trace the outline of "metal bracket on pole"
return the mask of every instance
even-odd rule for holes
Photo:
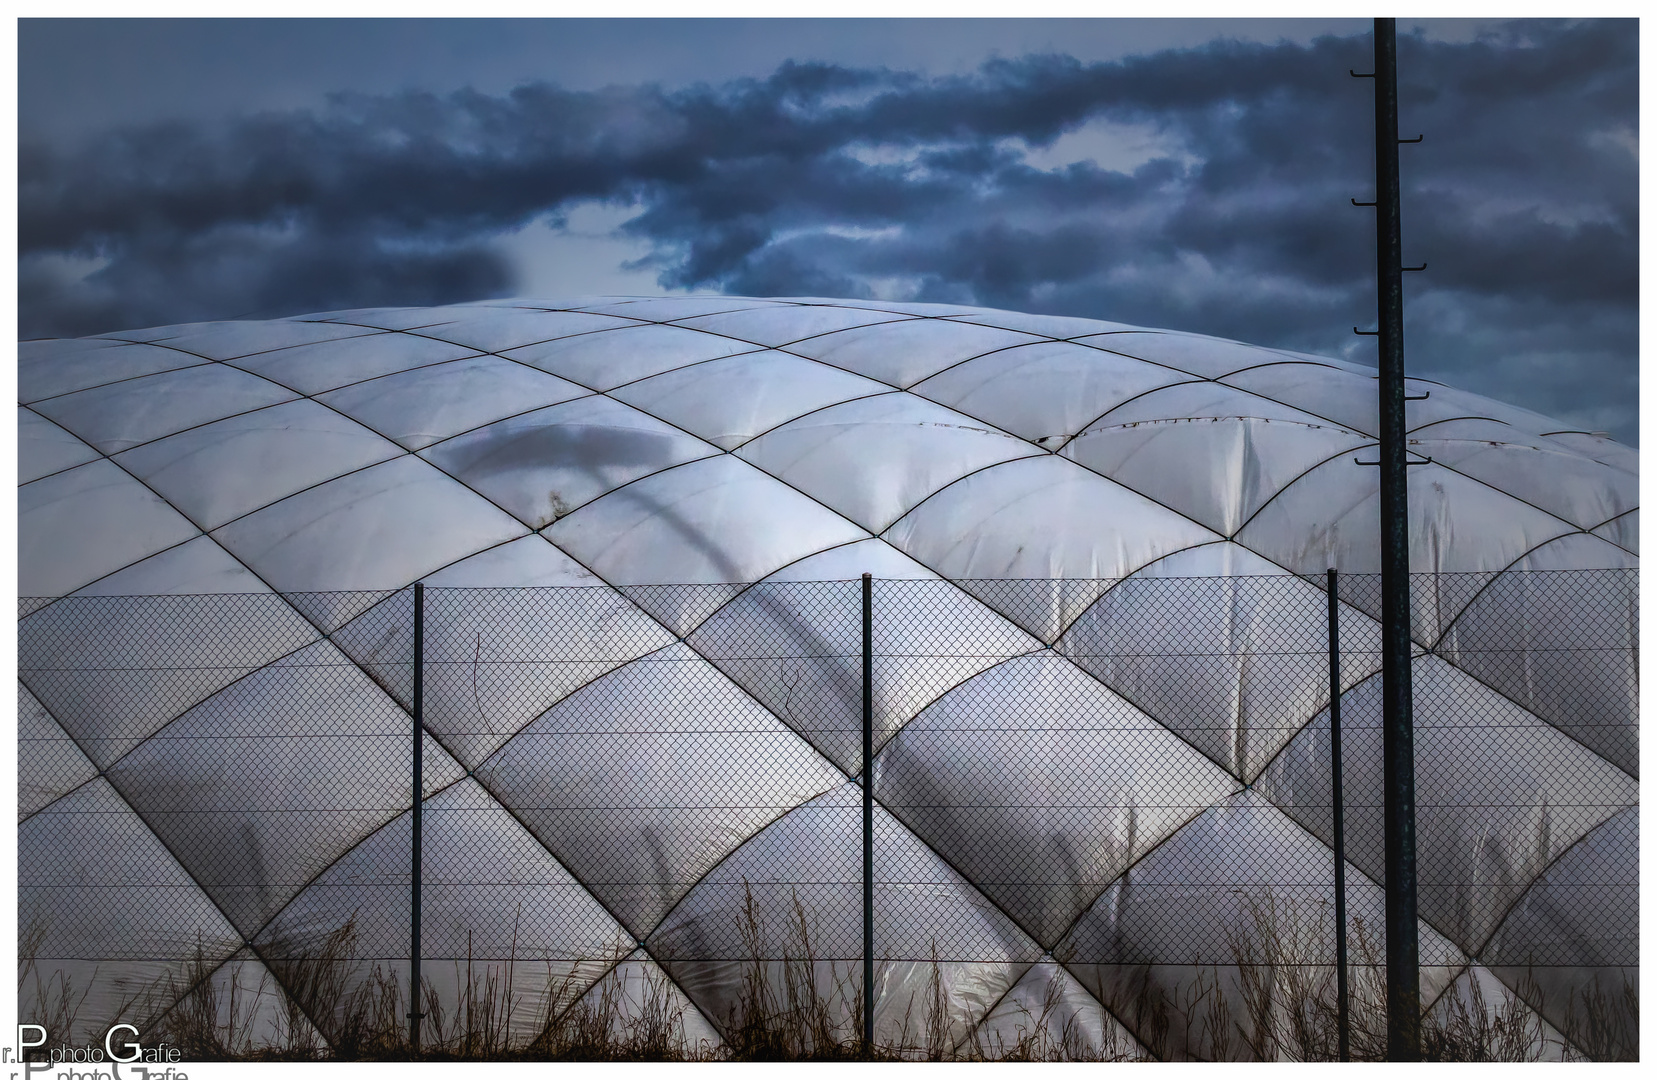
[[[862,829],[863,879],[863,1045],[865,1054],[872,1054],[874,1043],[873,1029],[875,988],[874,967],[873,859],[873,766],[872,575],[866,572],[862,577],[862,727],[863,749],[861,774],[863,803]]]

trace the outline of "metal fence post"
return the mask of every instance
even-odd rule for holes
[[[420,1020],[423,1015],[420,1002],[423,766],[423,583],[413,585],[413,640],[412,719],[413,723],[412,774],[411,937],[410,972],[410,1043],[412,1052],[418,1054],[420,1047]]]
[[[1328,668],[1330,692],[1330,731],[1335,897],[1335,926],[1336,936],[1338,1043],[1339,1061],[1350,1061],[1350,1027],[1346,922],[1346,896],[1344,862],[1344,797],[1340,716],[1342,684],[1338,631],[1338,593],[1337,570],[1331,567],[1327,571],[1327,594]]]
[[[863,886],[863,1038],[865,1053],[872,1053],[874,1017],[873,838],[873,781],[872,774],[873,740],[872,615],[872,575],[866,572],[862,577],[862,735],[863,739],[862,784],[863,808],[862,822]]]

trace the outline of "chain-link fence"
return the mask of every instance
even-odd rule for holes
[[[1326,581],[1283,576],[1099,581],[872,581],[867,657],[863,582],[496,589],[25,600],[20,631],[20,916],[25,1014],[56,1025],[176,1013],[193,988],[265,984],[280,1021],[338,1049],[349,1014],[377,986],[379,1010],[405,1016],[416,902],[427,1039],[485,1007],[504,1047],[577,1004],[638,1011],[612,983],[626,973],[726,1042],[767,998],[820,1003],[822,1024],[854,1031],[867,1003],[878,1043],[967,1043],[1010,1025],[1076,1023],[1154,1057],[1264,1055],[1303,1035],[1268,1033],[1284,995],[1325,1000],[1336,957],[1335,849],[1345,849],[1344,930],[1359,993],[1373,995],[1383,946],[1378,581],[1342,576],[1338,625],[1344,836],[1335,836],[1330,724],[1331,632]],[[1422,993],[1431,1010],[1507,993],[1537,1011],[1537,1036],[1599,1057],[1632,1046],[1637,955],[1637,580],[1633,570],[1420,576],[1414,583],[1416,797]],[[419,888],[413,885],[415,731],[422,788]],[[873,752],[869,863],[865,874],[864,726]],[[1247,1047],[1231,1045],[1219,1009],[1254,1019]],[[866,933],[873,942],[873,994],[863,976]]]

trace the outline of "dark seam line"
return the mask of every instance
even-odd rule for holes
[[[1115,578],[1093,579],[1110,582],[1096,598],[1074,617],[1064,624],[1054,639],[1053,648],[1057,645],[1083,617],[1119,587],[1131,579],[1143,581],[1152,579],[1135,577],[1152,566],[1185,553],[1220,544],[1236,542],[1224,536],[1184,546],[1155,557]],[[1205,579],[1210,577],[1278,576],[1274,575],[1206,575]],[[1278,565],[1261,556],[1257,556],[1270,565]],[[1300,577],[1290,571],[1286,571],[1287,576]]]
[[[946,857],[902,818],[885,805],[877,792],[873,792],[873,800],[887,815],[936,858],[960,880],[947,883],[956,886],[964,886],[965,891],[983,898],[986,904],[1002,914],[1011,928],[1039,949],[1041,944],[1026,932],[1020,922],[1005,911],[1001,904],[980,890]],[[747,838],[700,877],[657,925],[658,930],[696,887],[701,884],[733,855],[781,819],[806,804],[802,803],[780,814],[765,826]],[[811,801],[845,784],[818,793]],[[835,766],[835,771],[841,771]],[[848,778],[847,783],[853,782]]]
[[[19,490],[41,480],[60,475],[87,464],[91,464],[100,459],[108,459],[107,455],[71,431],[44,414],[40,413],[31,406],[19,403],[18,407],[38,417],[65,434],[96,456],[87,460],[47,473],[18,485]]]
[[[925,316],[906,315],[893,312],[879,312],[874,309],[860,308],[843,308],[833,305],[797,305],[796,309],[816,307],[831,310],[864,311],[873,314],[899,314],[898,318],[879,320],[840,327],[788,340],[764,347],[775,349],[788,348],[806,342],[814,341],[834,334],[910,322],[928,321]],[[697,316],[693,318],[712,318],[724,314],[741,314],[745,312],[731,312],[705,316]],[[701,327],[686,327],[688,329],[706,329]],[[680,322],[676,322],[672,325],[685,326]]]
[[[1070,343],[1112,355],[1124,357],[1148,365],[1190,377],[1192,379],[1211,382],[1217,381],[1214,377],[1205,375],[1200,372],[1180,367],[1170,362],[1147,359],[1121,350],[1093,344],[1086,341],[1077,340]]]
[[[1606,829],[1619,818],[1633,812],[1637,818],[1638,804],[1613,811],[1611,815],[1587,829],[1569,845],[1562,850],[1523,887],[1507,905],[1489,933],[1474,951],[1469,952],[1470,960],[1483,966],[1502,982],[1492,966],[1482,959],[1484,951],[1490,947],[1520,904],[1537,884],[1558,866],[1575,849],[1584,845],[1590,837]]]
[[[294,395],[282,400],[223,415],[210,420],[199,422],[166,434],[142,441],[104,455],[112,459],[129,451],[149,446],[174,436],[194,432],[226,420],[235,419],[302,400],[308,400],[305,396],[270,380],[264,380]]]
[[[875,385],[882,388],[860,396],[845,399],[818,406],[766,428],[735,445],[727,452],[734,455],[760,439],[803,418],[816,415],[839,406],[904,392],[891,388],[886,385],[875,381]],[[833,370],[845,370],[832,368],[832,365],[822,365]],[[750,460],[744,456],[745,461]]]
[[[1016,461],[1037,460],[1043,455],[1033,454],[1027,456],[989,463],[969,471],[943,485],[914,504],[878,534],[882,538],[899,524],[911,517],[921,507],[942,493],[970,478],[1004,464],[1009,464]],[[894,547],[920,562],[917,556],[894,543]],[[936,573],[935,567],[927,566]],[[1053,456],[1050,451],[1046,456]],[[947,575],[939,575],[947,579]]]
[[[1099,426],[1099,422],[1127,404],[1163,390],[1205,383],[1250,396],[1258,397],[1229,385],[1208,380],[1200,380],[1193,382],[1175,383],[1157,387],[1124,401],[1091,421],[1074,435],[1067,438],[1061,450],[1086,436],[1107,431],[1121,430],[1129,426],[1208,421],[1227,419],[1254,420],[1283,425],[1291,425],[1308,429],[1333,431],[1351,436],[1363,442],[1373,442],[1375,438],[1347,426],[1328,422],[1312,424],[1311,420],[1324,420],[1314,414],[1302,413],[1310,419],[1304,420],[1285,417],[1255,416],[1247,414],[1220,414],[1204,416],[1176,416],[1158,417]]]
[[[1129,492],[1166,511],[1195,525],[1203,531],[1218,539],[1230,539],[1211,527],[1183,512],[1178,510],[1115,479],[1100,471],[1072,458],[1062,458],[1088,473],[1104,480],[1108,483]],[[1059,456],[1052,451],[1047,451],[1048,455],[1055,458]],[[1192,544],[1187,547],[1202,546],[1199,544]],[[1027,459],[1013,459],[1017,460],[1029,460]],[[900,516],[899,521],[904,520]],[[922,504],[916,503],[917,507]],[[904,517],[908,516],[907,512]]]
[[[1617,770],[1638,784],[1639,778],[1637,774],[1607,757],[1600,751],[1590,746],[1579,737],[1561,727],[1554,721],[1542,716],[1501,689],[1489,683],[1476,674],[1464,668],[1448,657],[1438,652],[1436,645],[1423,653],[1437,658],[1457,672],[1500,697],[1528,716],[1534,717],[1553,731],[1581,747],[1596,759]]]
[[[777,582],[772,580],[778,573],[818,555],[867,542],[878,537],[871,537],[847,540],[798,557],[768,573],[765,577],[754,582],[743,584],[740,592],[733,597],[733,601],[750,590],[756,584],[791,584],[787,582]],[[848,583],[856,579],[838,579]]]
[[[1549,544],[1576,535],[1595,536],[1591,531],[1579,528],[1541,541],[1524,550],[1507,564],[1495,571],[1489,571],[1490,578],[1481,585],[1448,623],[1436,635],[1432,643],[1426,646],[1435,652],[1447,635],[1456,629],[1461,619],[1472,606],[1481,599],[1499,577],[1511,571],[1519,563]],[[1429,574],[1436,579],[1441,572],[1430,571],[1418,576]],[[1418,575],[1411,574],[1412,582]],[[1551,571],[1539,571],[1546,574]]]
[[[364,429],[396,449],[398,453],[316,482],[231,518],[213,527],[210,531],[204,530],[209,535],[295,497],[308,493],[333,482],[403,458],[417,456],[364,426]],[[292,592],[326,591],[379,591],[375,590],[327,590],[293,589]]]
[[[638,662],[663,662],[648,659],[683,642],[680,638],[631,657],[613,661],[608,659],[594,662],[611,665],[584,681],[528,717],[511,731],[487,733],[504,735],[502,742],[481,759],[475,768],[467,770],[467,775],[471,776],[485,769],[508,749],[511,743],[542,718],[559,706],[623,668]],[[634,603],[622,593],[620,598],[629,603]],[[664,627],[664,633],[673,634],[672,630]],[[648,612],[639,612],[654,621]],[[461,757],[452,754],[458,763]]]
[[[1066,661],[1081,673],[1094,681],[1183,744],[1203,759],[1208,761],[1223,775],[1239,785],[1237,791],[1247,790],[1252,785],[1240,778],[1208,751],[1196,745],[1188,735],[1160,719],[1133,695],[1112,685],[1074,659],[1050,646],[1048,651]],[[1243,769],[1243,763],[1238,762],[1238,768]]]
[[[119,469],[135,482],[142,486],[181,518],[198,530],[198,535],[206,536],[227,555],[244,569],[271,592],[281,596],[279,591],[272,586],[270,582],[257,572],[254,568],[238,557],[224,545],[213,539],[208,531],[202,528],[200,524],[178,507],[174,505],[146,482],[126,468],[124,464],[107,456],[103,458]],[[64,597],[56,597],[49,603],[29,614],[32,616],[51,606]],[[125,570],[153,556],[147,555],[118,569]],[[315,626],[314,622],[303,612],[293,608],[305,621]],[[89,585],[105,579],[120,571],[116,570],[87,584]],[[171,547],[177,547],[196,538],[192,537]],[[83,589],[87,587],[83,585],[79,588]],[[319,626],[317,631],[322,632]]]
[[[595,392],[611,395],[618,390],[636,386],[647,381],[675,374],[699,366],[730,360],[760,356],[777,350],[763,347],[742,352],[728,354],[689,362],[680,366],[638,377],[615,385],[605,390]]]
[[[263,922],[253,936],[255,940],[272,927],[298,898],[319,882],[326,874],[375,837],[383,833],[406,816],[410,817],[413,807],[398,810],[349,844],[341,852],[294,889],[293,894],[286,900]],[[435,798],[441,791],[435,791],[428,797],[422,791],[421,811],[431,798]],[[449,790],[471,775],[467,773],[460,778],[439,790]],[[422,726],[422,735],[428,734]],[[486,792],[494,800],[493,794]]]
[[[231,554],[203,531],[198,534],[163,548],[90,581],[67,594],[50,598],[48,603],[32,611],[18,622],[24,621],[65,599],[89,599],[96,598],[97,594],[86,594],[85,590],[112,577],[160,555],[174,551],[205,536],[228,555]],[[232,593],[206,594],[173,594],[177,595],[262,595],[258,593],[245,594]]]
[[[24,825],[60,802],[98,780],[104,778],[102,772],[79,745],[78,740],[53,716],[54,721],[94,770],[94,775],[76,783],[66,790],[51,798],[44,804],[28,814],[19,818],[16,826],[20,832]],[[44,703],[40,703],[43,710],[52,715]]]
[[[1281,486],[1249,514],[1237,527],[1228,539],[1234,539],[1240,536],[1264,510],[1273,504],[1296,484],[1318,469],[1347,454],[1377,445],[1373,437],[1359,434],[1359,441],[1354,445],[1343,448],[1324,458],[1314,461]]]
[[[1574,530],[1577,526],[1527,499],[1513,493],[1506,491],[1443,462],[1435,461],[1432,464],[1477,483],[1499,494],[1524,504],[1553,519],[1569,526]],[[1255,391],[1243,391],[1249,393],[1255,393],[1259,396],[1290,408],[1297,408],[1301,411],[1328,421],[1335,426],[1350,429],[1347,425],[1325,416]],[[1457,419],[1492,419],[1485,417],[1469,417],[1457,417]],[[1237,386],[1232,389],[1243,389]]]
[[[1073,443],[1092,431],[1105,417],[1129,404],[1161,391],[1183,386],[1213,384],[1212,380],[1195,377],[1181,381],[1177,380],[1141,391],[1115,404],[1077,428],[1076,432],[1065,437],[1054,452],[1061,453]]]
[[[1015,660],[1039,656],[1053,651],[1002,614],[967,592],[964,597],[970,602],[980,604],[991,617],[1005,621],[1013,630],[1026,636],[1034,643],[1033,647],[991,662],[947,686],[925,701],[906,719],[894,727],[892,731],[879,740],[873,756],[878,757],[893,743],[904,734],[927,712],[952,693],[987,672],[1003,666]]]
[[[934,405],[965,420],[969,420],[982,425],[986,430],[974,433],[996,436],[1021,443],[1026,448],[1026,452],[1017,456],[1003,459],[992,464],[1002,464],[1017,460],[1023,460],[1044,455],[1052,456],[1053,452],[1030,441],[1002,429],[994,424],[951,407],[905,390],[874,392],[863,397],[849,399],[812,409],[789,420],[779,424],[742,444],[728,452],[734,455],[736,450],[745,448],[748,444],[756,441],[760,438],[807,416],[811,416],[837,407],[859,401],[866,401],[878,397],[888,396],[892,393],[899,393],[913,396],[919,401]],[[900,513],[899,517],[884,527],[889,528],[891,524],[905,516],[921,503],[917,503]],[[972,430],[959,424],[965,430]],[[742,457],[743,461],[748,461],[747,457]]]
[[[529,341],[499,349],[493,349],[444,337],[435,332],[444,328],[464,329],[486,319],[454,319],[396,329],[385,329],[384,333],[437,342],[459,348],[470,349],[482,355],[492,355],[600,334],[660,324],[625,316],[611,316],[601,313],[576,310],[546,309],[495,309],[499,311],[523,311],[531,313],[541,310],[545,313],[591,314],[602,319],[612,317],[627,320],[622,325],[597,327]]]
[[[314,341],[279,345],[223,358],[212,357],[197,353],[214,362],[230,364],[237,360],[242,360],[257,356],[263,356],[278,352],[316,347],[339,341],[348,341],[380,336],[388,331],[378,330],[376,332],[361,334],[353,334],[324,338]],[[169,346],[159,342],[147,342],[160,347],[174,348],[178,351],[189,351],[176,346]],[[351,326],[357,324],[341,323],[326,323],[318,322],[309,325],[326,325]],[[288,321],[279,319],[271,320],[248,320],[248,322],[262,322],[266,324]]]
[[[1423,424],[1408,430],[1406,434],[1415,435],[1440,424],[1469,420],[1481,421],[1495,423],[1514,431],[1521,431],[1508,422],[1497,418],[1466,414],[1446,417]],[[1464,437],[1459,439],[1443,439],[1443,441],[1488,442],[1492,440],[1480,438],[1470,439]],[[1529,435],[1530,433],[1522,431],[1519,433]],[[1507,445],[1524,445],[1522,444],[1503,444]]]
[[[128,344],[141,344],[199,357],[207,362],[229,364],[233,361],[293,349],[307,348],[322,345],[332,341],[343,341],[378,336],[386,331],[376,329],[374,333],[347,335],[321,339],[317,341],[280,345],[224,358],[219,358],[168,343],[169,339],[159,339],[152,341],[129,341]],[[277,319],[273,320],[248,320],[248,322],[258,322],[271,323],[287,321]],[[311,325],[336,325],[349,326],[358,324],[340,323],[319,323]]]
[[[1035,969],[1045,963],[1055,963],[1050,950],[1043,949],[1041,954],[1042,958],[1027,964],[1024,968],[995,998],[982,1014],[970,1021],[967,1032],[951,1044],[951,1052],[958,1053],[969,1044],[976,1044],[979,1034],[993,1013],[1030,974]],[[1094,998],[1093,994],[1083,986],[1083,992]]]
[[[252,943],[229,916],[225,909],[184,862],[179,855],[141,811],[110,777],[100,773],[99,779],[103,779],[106,785],[127,807],[133,816],[168,854],[185,877],[194,884],[206,901],[217,911],[224,923],[242,943],[242,947],[252,948]]]
[[[1171,842],[1190,825],[1210,812],[1227,804],[1236,805],[1238,796],[1253,788],[1246,784],[1225,795],[1223,801],[1202,809],[1174,826],[1164,837],[1131,862],[1114,878],[1105,884],[1068,924],[1056,940],[1055,949],[1072,935],[1108,891],[1119,884],[1127,887],[1127,875],[1152,854]],[[1310,836],[1313,841],[1326,849],[1332,858],[1334,850],[1271,800],[1262,795],[1261,799],[1293,826]],[[1072,964],[1102,966],[1097,962],[1078,960],[1060,961],[1055,954],[1053,961],[1086,989],[1086,985],[1070,968]],[[1137,1034],[1125,1021],[1118,1020],[1137,1039]],[[1356,864],[1351,864],[1360,875],[1367,876]],[[1217,883],[1211,887],[1223,889],[1225,883]],[[1231,773],[1224,773],[1229,779],[1237,780]],[[1103,999],[1094,995],[1104,1007]]]
[[[406,446],[391,435],[369,426],[365,420],[352,419],[397,445],[409,454],[421,456],[423,451],[433,448],[456,438],[475,433],[489,427],[563,405],[597,396],[595,392],[571,383],[583,392],[570,397],[504,415],[442,437],[418,447]],[[554,379],[559,377],[544,372]]]
[[[362,385],[377,379],[438,366],[462,360],[470,360],[493,354],[475,352],[471,355],[412,364],[389,372],[358,379],[312,391],[305,391],[294,385],[284,382],[270,374],[243,367],[234,361],[224,361],[225,366],[250,374],[313,400],[335,391]],[[471,348],[468,346],[453,346],[457,348]]]
[[[198,708],[227,691],[242,684],[253,677],[274,670],[301,671],[305,668],[272,669],[272,665],[291,658],[321,642],[325,642],[334,648],[378,690],[385,694],[394,706],[404,712],[408,712],[354,660],[332,641],[330,635],[322,635],[278,655],[206,694],[147,734],[134,738],[134,744],[112,761],[105,771],[114,770],[140,748],[182,720]],[[229,594],[257,596],[261,594]]]
[[[155,376],[190,370],[221,362],[203,358],[202,363],[186,364],[172,368],[166,368],[137,375],[123,377],[37,398],[19,399],[19,405],[31,406],[51,401],[55,401],[78,394],[136,381]]]
[[[923,384],[959,368],[968,363],[990,356],[1019,349],[1039,347],[1054,344],[1075,344],[1071,342],[1055,339],[1016,343],[1006,345],[955,361],[942,368],[912,383],[904,389],[930,400],[936,400],[918,390]],[[981,383],[975,389],[982,388],[985,384]]]

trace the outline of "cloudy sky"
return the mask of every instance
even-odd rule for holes
[[[1368,20],[1317,20],[408,22],[24,20],[19,25],[19,318],[22,337],[64,336],[198,319],[272,316],[377,304],[432,304],[496,296],[695,292],[921,299],[1086,316],[1175,328],[1373,362],[1373,342],[1351,332],[1374,324],[1373,212],[1349,205],[1372,194],[1372,87],[1346,72],[1371,70]],[[1408,369],[1637,443],[1637,23],[1622,22],[1400,22],[1401,135],[1427,138],[1402,150],[1405,260],[1430,268],[1405,280]]]

